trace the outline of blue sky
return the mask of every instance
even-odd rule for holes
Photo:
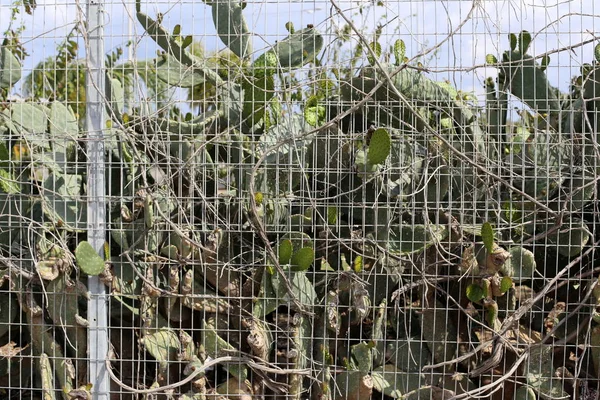
[[[594,6],[594,0],[483,0],[475,9],[471,18],[454,37],[443,45],[428,65],[434,70],[441,70],[436,79],[449,79],[462,89],[481,92],[483,80],[488,76],[496,76],[493,68],[479,68],[473,71],[459,71],[474,65],[483,64],[487,53],[499,54],[508,47],[507,33],[525,29],[538,34],[533,41],[531,53],[538,54],[593,38],[591,32],[600,31],[600,5]],[[413,0],[385,1],[382,7],[368,7],[371,1],[339,1],[335,2],[350,16],[357,26],[366,28],[367,33],[380,21],[389,21],[384,30],[382,38],[390,43],[400,37],[406,42],[409,57],[426,47],[431,46],[446,38],[471,11],[472,1]],[[333,24],[339,26],[344,23],[336,14],[329,1],[270,1],[250,0],[244,12],[250,28],[255,34],[253,47],[257,50],[286,36],[285,23],[291,20],[298,29],[312,23],[323,32]],[[84,19],[85,0],[37,0],[38,6],[32,17],[24,13],[19,16],[26,27],[23,37],[31,56],[25,63],[25,69],[29,69],[43,58],[55,54],[56,45],[72,28],[76,22]],[[160,1],[143,1],[143,9],[152,16],[162,12],[164,24],[170,28],[180,23],[183,34],[191,34],[211,49],[224,47],[216,36],[209,7],[200,0]],[[147,38],[139,39],[142,30],[133,14],[134,1],[105,1],[107,19],[105,49],[109,51],[125,43],[130,37],[130,32],[137,38],[134,49],[137,58],[150,58],[156,55],[156,45]],[[583,62],[591,62],[593,55],[593,43],[573,51],[552,55],[548,73],[550,81],[564,90],[568,88],[569,81]],[[7,27],[11,0],[0,0],[0,26]],[[371,11],[358,14],[361,5]]]

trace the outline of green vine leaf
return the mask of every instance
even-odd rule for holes
[[[474,283],[468,286],[466,290],[466,295],[467,297],[471,302],[476,303],[483,299],[485,295],[483,288],[479,285]]]
[[[594,49],[594,56],[596,61],[599,62],[600,62],[600,43],[596,45]]]

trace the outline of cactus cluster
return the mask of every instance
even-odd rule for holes
[[[548,280],[566,272],[548,270],[547,252],[564,264],[582,257],[593,238],[587,213],[596,196],[595,181],[600,172],[596,159],[596,62],[583,68],[570,93],[562,93],[546,79],[547,56],[539,63],[528,54],[531,34],[510,35],[511,48],[499,60],[490,54],[485,61],[498,68],[498,80],[486,80],[486,105],[483,110],[448,82],[433,80],[421,66],[410,64],[403,41],[397,40],[386,57],[377,41],[371,43],[363,68],[346,78],[329,72],[319,57],[325,39],[313,25],[297,31],[288,23],[289,35],[255,57],[252,34],[244,17],[244,2],[231,0],[206,1],[219,36],[237,66],[226,71],[192,52],[193,39],[143,12],[137,0],[135,18],[161,50],[156,59],[107,64],[107,192],[119,199],[108,204],[108,232],[103,257],[87,243],[85,144],[76,105],[53,98],[44,103],[27,100],[4,102],[0,109],[0,244],[3,257],[23,260],[18,267],[3,263],[0,282],[12,289],[0,294],[0,338],[7,338],[20,313],[29,321],[28,334],[12,358],[21,362],[31,355],[37,357],[35,377],[24,367],[19,382],[30,381],[49,398],[71,398],[90,389],[86,384],[87,323],[85,275],[100,275],[111,291],[111,337],[115,348],[132,353],[115,355],[116,385],[174,396],[163,387],[178,385],[178,398],[203,399],[218,395],[247,399],[284,394],[294,399],[368,399],[375,395],[399,399],[438,398],[481,393],[486,384],[519,362],[523,378],[515,384],[515,398],[562,398],[569,389],[554,377],[563,370],[542,338],[545,333],[573,343],[589,334],[593,343],[600,343],[597,317],[585,331],[557,300],[545,320],[536,319],[527,300],[546,289],[535,279],[542,274]],[[183,115],[177,107],[125,106],[133,70],[152,88],[202,90],[214,96],[197,115]],[[7,94],[21,77],[20,60],[5,46],[0,49],[0,93]],[[527,106],[516,123],[508,118],[509,93]],[[598,351],[594,348],[591,374],[599,375]],[[33,257],[24,257],[26,240],[33,244]],[[291,88],[297,84],[311,93],[304,97]],[[585,307],[597,314],[598,296]],[[307,73],[309,84],[293,74]],[[0,374],[11,375],[0,362]]]

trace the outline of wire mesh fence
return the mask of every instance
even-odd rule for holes
[[[598,399],[600,370],[600,271],[597,248],[599,154],[597,94],[600,52],[595,33],[598,6],[588,1],[380,1],[244,2],[229,0],[156,2],[3,0],[0,4],[3,37],[0,58],[0,398],[87,399],[464,399]]]

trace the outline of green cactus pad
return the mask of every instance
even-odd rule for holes
[[[372,342],[363,342],[351,346],[352,361],[355,365],[359,371],[370,372],[373,367],[373,353],[374,347]]]
[[[59,174],[57,173],[48,177],[44,182],[43,200],[42,207],[45,214],[52,222],[70,231],[78,231],[86,229],[87,209],[86,205],[80,201],[82,179],[81,175],[69,174]]]
[[[557,89],[550,85],[545,73],[530,55],[517,51],[503,53],[503,62],[501,63],[499,72],[505,76],[504,88],[523,101],[536,112],[544,114],[548,114],[560,111],[560,106]]]
[[[277,61],[277,67],[281,68],[285,70],[291,68],[298,68],[314,60],[317,54],[321,51],[323,44],[323,38],[319,32],[314,28],[306,28],[295,32],[279,42],[258,58],[255,62],[256,67],[266,67],[265,73],[273,73],[276,71],[271,69],[275,65],[272,65],[275,60],[270,54],[275,55]]]
[[[349,399],[356,400],[366,400],[371,399],[374,384],[372,376],[362,371],[344,371],[336,375],[335,380],[335,387],[338,388],[335,392],[336,393],[335,400],[345,400]]]
[[[27,133],[37,135],[45,133],[48,127],[48,117],[50,114],[50,110],[43,106],[37,104],[25,102],[15,102],[10,105],[12,123],[17,127],[19,133]]]
[[[0,89],[10,89],[16,82],[20,80],[22,71],[21,68],[21,64],[15,55],[6,47],[3,45],[0,49]]]
[[[492,226],[489,222],[485,222],[482,226],[481,232],[481,236],[485,247],[488,252],[491,253],[493,252],[495,240],[493,227]]]
[[[374,164],[381,164],[385,162],[390,153],[391,147],[391,139],[390,135],[387,130],[383,128],[379,128],[373,132],[370,142],[368,152],[368,159],[369,163]]]
[[[406,45],[404,41],[400,39],[399,39],[394,42],[393,48],[393,52],[395,60],[395,65],[398,66],[405,62],[406,52]]]
[[[422,225],[416,224],[414,225],[404,225],[400,228],[396,227],[381,233],[386,235],[389,241],[389,250],[394,253],[409,254],[417,253],[428,247],[437,241],[443,240],[447,236],[448,232],[447,228],[442,225]]]
[[[568,228],[564,228],[558,233],[548,236],[548,241],[556,245],[558,252],[562,255],[568,257],[573,257],[581,254],[584,247],[590,240],[590,232],[586,224],[582,221],[574,219]]]
[[[511,277],[518,282],[528,279],[532,279],[536,267],[536,263],[534,255],[531,251],[519,246],[514,246],[509,249],[510,257],[500,270],[501,273],[505,276]]]
[[[377,342],[375,361],[376,366],[380,366],[386,364],[392,364],[402,371],[416,373],[420,372],[423,366],[429,364],[432,357],[427,344],[417,338],[406,338],[397,340],[391,339],[382,340]]]
[[[314,261],[315,256],[314,251],[312,247],[303,247],[294,253],[291,259],[291,270],[297,272],[304,271],[308,270]]]
[[[291,240],[287,239],[283,239],[280,244],[279,247],[279,263],[282,264],[289,264],[292,257],[293,251],[293,246]]]
[[[393,398],[402,398],[404,394],[418,389],[425,384],[425,375],[416,373],[408,373],[400,370],[394,365],[389,364],[376,368],[372,373],[374,389],[384,394]]]
[[[4,336],[11,328],[11,324],[14,320],[17,315],[20,314],[18,302],[14,295],[3,291],[0,295],[0,337]]]
[[[165,54],[156,60],[154,67],[157,77],[162,81],[169,85],[184,88],[190,88],[205,82],[205,76],[202,72],[179,63],[176,58],[167,54]]]
[[[314,305],[317,298],[317,295],[312,283],[307,277],[305,272],[291,272],[287,277],[291,287],[293,296],[303,305],[310,308]],[[278,274],[271,275],[272,286],[275,292],[277,298],[280,304],[284,304],[291,300],[285,284]],[[290,305],[294,308],[294,304]]]
[[[212,11],[212,15],[215,26],[220,39],[234,54],[241,58],[247,58],[252,52],[251,33],[248,28],[243,13],[242,2],[234,0],[218,0],[211,3]]]
[[[554,356],[554,347],[550,345],[542,345],[531,349],[529,357],[524,368],[527,384],[537,393],[544,398],[552,398],[556,399],[563,398],[568,398],[567,393],[563,390],[562,379],[555,376],[553,362]]]
[[[208,320],[204,320],[203,327],[203,336],[202,343],[207,355],[214,358],[230,355],[232,351],[236,351],[235,347],[219,336],[213,324],[215,322]],[[234,364],[229,364],[226,368],[231,375],[235,376],[238,380],[243,381],[248,378],[248,369],[242,364],[238,365]]]
[[[536,398],[535,391],[530,387],[524,386],[522,386],[516,391],[514,399],[517,400],[536,400]]]
[[[85,241],[81,241],[77,247],[75,251],[75,256],[77,264],[81,271],[88,275],[95,276],[93,275],[98,275],[103,272],[105,268],[105,264],[104,260],[100,256],[93,248],[89,242]]]
[[[518,46],[519,50],[522,54],[526,54],[529,48],[529,46],[532,40],[531,34],[527,31],[523,30],[519,35],[518,40]]]
[[[165,328],[144,336],[140,341],[148,353],[158,361],[161,370],[166,370],[170,363],[177,361],[177,356],[180,351],[181,347],[178,335],[173,329]]]

